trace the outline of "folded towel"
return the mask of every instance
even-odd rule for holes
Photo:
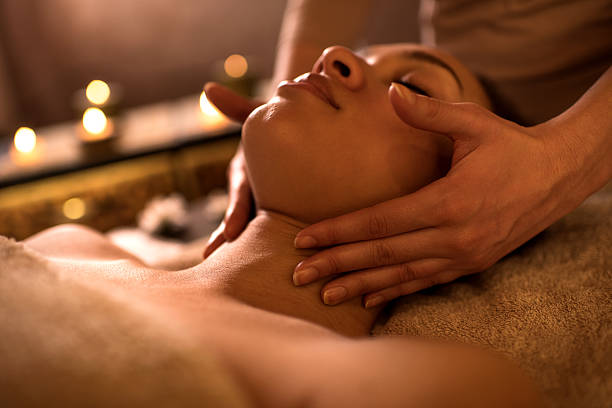
[[[519,365],[539,386],[551,406],[564,407],[602,407],[612,405],[612,188],[608,186],[585,202],[582,206],[491,268],[483,273],[462,278],[457,281],[402,298],[390,307],[388,319],[374,327],[374,335],[408,335],[458,341],[482,346],[502,353]]]

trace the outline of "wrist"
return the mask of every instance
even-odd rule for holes
[[[608,159],[612,156],[612,138],[607,135],[601,124],[594,120],[587,121],[584,117],[569,115],[562,115],[534,128],[535,133],[543,138],[546,148],[552,157],[553,170],[563,182],[559,194],[565,194],[568,200],[574,198],[575,202],[570,206],[576,207],[589,196],[605,186],[612,176],[612,161]]]

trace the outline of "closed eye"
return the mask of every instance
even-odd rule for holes
[[[398,80],[400,81],[394,81],[402,85],[416,93],[421,95],[430,96],[429,93],[417,86],[413,84],[404,81]]]

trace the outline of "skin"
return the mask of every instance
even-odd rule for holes
[[[612,92],[612,69],[609,69],[573,106],[558,116],[537,126],[522,127],[494,115],[478,106],[419,96],[405,98],[396,90],[390,89],[389,98],[399,118],[412,128],[442,133],[453,142],[452,166],[448,175],[415,193],[339,216],[308,227],[299,234],[296,246],[303,248],[322,248],[321,252],[296,267],[295,274],[308,270],[309,278],[298,283],[306,283],[318,278],[339,277],[328,284],[325,289],[339,288],[345,295],[331,304],[362,296],[365,304],[373,306],[436,284],[449,282],[463,275],[482,271],[568,213],[612,178],[612,164],[606,158],[612,156],[612,117],[608,114]],[[329,42],[336,40],[353,46],[365,30],[360,13],[372,5],[366,0],[355,3],[349,1],[327,2],[315,0],[294,0],[289,2],[280,39],[274,80],[291,77],[308,69],[308,65]],[[212,237],[203,255],[211,254],[219,244],[238,236],[248,222],[251,191],[242,151],[238,150],[230,168],[230,203],[224,220]],[[219,104],[229,111],[242,111],[234,119],[243,120],[255,103],[220,93]],[[353,13],[352,25],[344,30],[343,25],[328,22],[345,20],[345,13]],[[314,23],[323,17],[321,25]]]
[[[244,124],[243,148],[247,162],[248,177],[256,186],[253,191],[258,208],[280,212],[309,224],[394,198],[416,190],[446,174],[450,163],[451,143],[447,138],[437,134],[408,128],[396,115],[387,97],[388,89],[393,81],[404,81],[442,99],[452,101],[475,100],[486,103],[486,98],[475,78],[458,62],[438,51],[411,44],[371,46],[362,57],[339,45],[326,49],[313,67],[310,73],[328,83],[335,107],[290,83],[281,83],[274,97],[253,112]],[[434,57],[446,62],[458,76],[460,84],[450,71],[425,58]],[[341,68],[347,70],[346,77]]]
[[[110,404],[131,401],[132,396],[149,405],[148,397],[130,387],[132,361],[151,348],[164,353],[177,353],[190,363],[191,376],[164,377],[158,369],[148,370],[144,379],[158,385],[151,390],[151,400],[155,400],[153,390],[179,387],[191,378],[205,378],[205,370],[197,365],[199,353],[212,351],[256,406],[282,407],[391,406],[439,407],[460,406],[539,406],[538,397],[521,373],[507,362],[487,352],[465,346],[405,338],[370,340],[367,336],[380,308],[364,309],[358,298],[332,309],[318,301],[323,281],[297,289],[292,282],[293,266],[315,252],[293,247],[296,234],[307,225],[302,219],[314,218],[305,206],[283,209],[294,202],[286,199],[286,186],[265,181],[271,160],[258,152],[259,145],[285,146],[295,168],[299,169],[303,148],[313,142],[306,131],[287,140],[287,131],[296,125],[293,115],[303,113],[302,122],[312,122],[306,115],[330,105],[306,91],[286,92],[279,89],[279,96],[250,116],[243,133],[245,154],[257,197],[275,210],[261,208],[238,239],[222,245],[202,263],[186,270],[171,272],[150,268],[110,243],[106,237],[84,227],[58,226],[29,238],[25,244],[43,255],[55,270],[61,271],[61,278],[46,284],[18,284],[30,274],[18,274],[8,292],[0,293],[20,315],[30,315],[38,305],[26,303],[26,299],[89,302],[91,307],[83,312],[67,308],[63,315],[71,324],[61,335],[72,345],[70,355],[77,356],[76,381],[94,356],[107,351],[102,345],[114,346],[112,371],[100,363],[98,376],[87,377],[87,387]],[[29,371],[28,387],[35,388],[58,376],[58,372],[36,369],[58,353],[52,348],[63,341],[51,341],[42,323],[24,327],[22,338],[7,330],[8,351],[25,342],[34,345],[23,364],[11,366],[7,378],[21,378]],[[336,207],[358,200],[368,200],[372,197],[346,189],[346,197],[334,199],[329,210],[315,204],[314,211],[339,211]],[[364,61],[353,55],[371,74],[376,87],[363,103],[375,98],[386,101],[386,84],[382,84]],[[398,182],[383,178],[372,186],[375,195],[395,194]],[[177,393],[184,405],[201,401],[197,386]],[[105,341],[85,342],[87,332],[104,320],[110,327],[97,335]],[[63,402],[70,390],[59,386],[50,388],[47,400]],[[434,137],[423,145],[438,153],[427,157],[427,162],[446,151]],[[114,379],[113,392],[100,391],[111,372]],[[10,389],[8,402],[22,402],[18,389]],[[41,320],[48,325],[60,324],[59,318],[52,314]],[[332,179],[337,163],[322,161]],[[421,143],[431,135],[416,131],[412,137]],[[367,163],[367,152],[352,160]],[[114,339],[114,330],[123,333],[118,345]],[[63,373],[71,371],[67,363],[57,369]],[[384,143],[392,143],[395,139],[384,133]],[[302,178],[301,173],[287,169],[287,174]],[[322,145],[322,156],[333,146]],[[158,334],[143,339],[142,332]],[[412,176],[405,176],[404,184],[411,182]],[[335,58],[337,54],[330,52],[326,58]],[[381,144],[365,138],[364,143]],[[391,114],[382,109],[377,114]],[[25,321],[12,326],[27,325]]]

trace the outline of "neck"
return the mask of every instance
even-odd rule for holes
[[[325,281],[312,283],[303,287],[294,287],[292,280],[293,270],[298,263],[313,254],[313,250],[299,250],[294,248],[293,242],[296,235],[306,224],[273,212],[260,211],[237,240],[225,244],[204,262],[196,267],[200,276],[209,276],[212,287],[233,298],[258,308],[303,319],[324,326],[342,334],[357,336],[368,334],[377,314],[378,310],[367,310],[362,307],[360,298],[335,306],[326,306],[321,302],[320,292]]]

